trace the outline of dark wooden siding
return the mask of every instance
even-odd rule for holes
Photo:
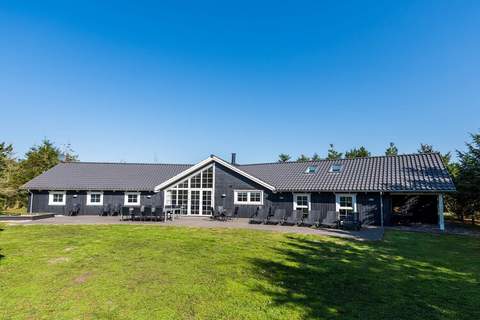
[[[48,205],[49,191],[31,191],[34,193],[33,200],[32,212],[36,213],[41,212],[46,212],[58,214],[66,214],[72,208],[74,204],[80,204],[80,215],[96,215],[100,213],[102,206],[86,206],[87,198],[87,191],[67,191],[66,196],[66,206],[52,206]],[[118,191],[103,191],[103,205],[110,204],[112,207],[117,204],[122,205],[124,204],[124,192]],[[150,205],[163,206],[163,193],[141,192],[141,205]]]

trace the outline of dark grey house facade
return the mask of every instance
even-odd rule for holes
[[[415,217],[419,222],[438,223],[443,229],[443,194],[456,191],[453,183],[438,153],[405,155],[301,162],[267,163],[243,165],[225,161],[213,155],[196,165],[161,164],[92,163],[84,162],[61,163],[25,184],[23,188],[29,191],[29,210],[33,213],[38,212],[67,213],[74,204],[80,205],[80,214],[99,214],[103,205],[142,206],[156,206],[175,205],[182,206],[186,215],[199,216],[209,215],[211,207],[222,206],[229,210],[237,209],[240,217],[248,217],[260,206],[274,208],[284,208],[288,211],[301,210],[307,213],[311,210],[346,212],[358,212],[366,224],[387,225],[395,224],[406,217]]]

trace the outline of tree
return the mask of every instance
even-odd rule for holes
[[[314,161],[319,161],[321,160],[320,156],[316,153],[315,152],[312,156],[311,160]]]
[[[385,151],[385,155],[389,156],[394,155],[398,155],[398,149],[393,142],[390,142],[389,146]]]
[[[282,153],[278,156],[279,158],[279,160],[277,161],[282,162],[286,162],[290,160],[291,159],[290,155]]]
[[[417,153],[439,153],[445,166],[446,166],[450,173],[453,173],[450,171],[454,168],[452,167],[451,166],[451,154],[452,153],[448,152],[444,154],[434,149],[432,145],[420,143],[420,147],[417,151]]]
[[[69,143],[66,145],[62,147],[64,148],[62,148],[59,156],[61,161],[66,162],[74,162],[78,161],[78,154],[76,154]]]
[[[360,148],[354,148],[350,150],[345,152],[345,157],[350,159],[355,158],[369,157],[371,154],[365,147],[361,146]]]
[[[16,171],[17,167],[17,162],[13,155],[13,147],[11,144],[7,145],[6,143],[2,142],[0,145],[0,208],[3,209],[7,208],[13,201],[17,191],[17,189],[13,182],[14,181],[13,176]]]
[[[44,139],[40,145],[36,145],[30,148],[30,150],[25,154],[25,159],[20,162],[20,168],[19,173],[18,180],[21,184],[25,183],[30,180],[44,172],[48,170],[60,162],[61,155],[61,151],[51,142],[47,139]]]
[[[459,170],[455,180],[457,192],[454,196],[456,203],[457,214],[459,214],[463,217],[465,215],[470,215],[474,225],[475,221],[475,215],[480,212],[480,133],[475,134],[470,134],[472,142],[466,143],[467,151],[465,152],[457,151],[459,162],[457,169]]]
[[[334,145],[332,144],[329,145],[330,148],[328,150],[327,159],[331,160],[335,160],[340,159],[342,158],[343,154],[335,150]]]
[[[311,160],[310,158],[303,154],[301,154],[297,159],[298,162],[306,162]]]

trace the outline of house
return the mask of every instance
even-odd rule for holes
[[[61,163],[25,184],[22,188],[29,190],[29,212],[50,212],[60,214],[66,213],[75,203],[81,206],[80,214],[89,215],[99,214],[104,204],[130,206],[153,205],[157,206],[174,205],[184,206],[186,215],[209,216],[211,207],[223,206],[228,210],[238,206],[239,217],[248,217],[260,206],[306,211],[314,209],[323,211],[359,212],[366,224],[391,225],[408,218],[418,222],[437,223],[443,228],[443,195],[455,191],[455,187],[438,153],[390,156],[379,156],[363,158],[301,162],[279,162],[240,165],[236,163],[234,153],[230,163],[213,155],[194,165],[172,164],[107,163],[79,162]]]

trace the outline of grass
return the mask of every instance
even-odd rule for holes
[[[480,319],[480,238],[388,231],[384,241],[367,243],[324,237],[296,235],[248,230],[204,229],[125,225],[121,226],[4,226],[0,236],[0,318],[5,319],[425,319]]]

